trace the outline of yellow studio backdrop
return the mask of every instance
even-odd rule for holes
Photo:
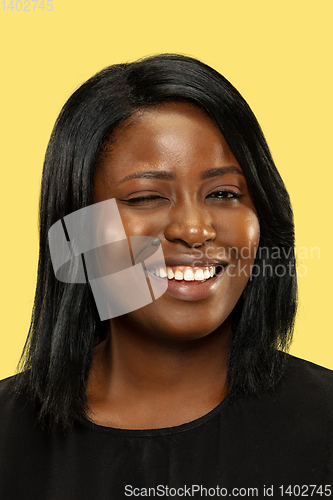
[[[29,327],[36,280],[38,253],[38,203],[43,157],[54,122],[64,102],[77,87],[97,71],[110,64],[134,60],[140,57],[161,52],[178,52],[199,58],[223,74],[243,95],[250,105],[263,129],[275,160],[291,196],[295,217],[300,276],[299,308],[292,354],[333,369],[332,286],[333,279],[331,253],[332,235],[332,81],[332,4],[330,0],[307,1],[301,0],[282,0],[275,2],[264,0],[214,1],[173,0],[166,2],[147,1],[77,0],[4,0],[0,5],[1,65],[0,95],[1,103],[1,300],[0,379],[14,373]]]

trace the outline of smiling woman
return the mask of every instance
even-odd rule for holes
[[[40,208],[40,256],[34,312],[20,373],[0,383],[2,425],[0,432],[0,496],[6,498],[99,499],[159,495],[181,497],[189,490],[192,496],[246,496],[249,487],[257,497],[283,497],[280,485],[317,485],[316,494],[329,496],[333,473],[333,372],[285,354],[291,340],[296,307],[296,279],[293,218],[288,194],[273,161],[259,125],[245,101],[231,84],[213,69],[190,57],[164,54],[136,62],[108,67],[83,84],[66,103],[54,127],[45,159]],[[153,299],[127,313],[110,315],[108,320],[101,321],[86,263],[87,254],[82,255],[86,283],[66,283],[56,278],[47,244],[48,232],[59,220],[65,230],[69,215],[93,206],[102,207],[111,200],[116,204],[134,268],[139,255],[133,242],[144,238],[162,251],[164,255],[143,266],[145,278]],[[106,235],[116,231],[116,217],[96,221]],[[107,246],[100,268],[114,258]],[[153,291],[163,284],[167,286],[156,300]],[[120,278],[117,301],[130,301],[120,290]],[[68,246],[75,243],[67,231]],[[21,481],[12,481],[15,473]],[[135,281],[126,284],[134,289]]]

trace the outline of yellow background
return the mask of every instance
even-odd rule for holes
[[[197,57],[217,69],[233,83],[249,103],[262,126],[275,160],[290,193],[294,208],[298,249],[305,246],[300,263],[306,266],[307,274],[300,279],[300,303],[292,354],[333,369],[332,294],[332,159],[332,4],[330,0],[277,0],[208,0],[204,2],[192,0],[151,1],[145,0],[118,1],[108,0],[53,0],[53,10],[49,13],[38,8],[32,12],[34,2],[30,2],[30,12],[16,11],[6,10],[0,5],[1,59],[0,104],[1,145],[0,152],[1,180],[1,299],[0,379],[13,374],[28,331],[35,287],[38,252],[37,225],[37,210],[43,158],[53,124],[64,102],[79,85],[97,71],[110,64],[134,60],[142,56],[163,52],[178,52]],[[310,247],[320,247],[320,257],[310,258]]]

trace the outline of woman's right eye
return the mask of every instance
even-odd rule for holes
[[[148,195],[144,196],[141,196],[132,198],[125,200],[120,200],[130,204],[139,204],[139,203],[143,204],[147,203],[151,201],[158,200],[165,200],[166,198],[156,195]]]

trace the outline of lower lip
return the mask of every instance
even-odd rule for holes
[[[190,301],[197,301],[205,299],[212,295],[218,287],[220,283],[219,283],[224,274],[225,269],[223,268],[215,277],[205,281],[193,281],[177,280],[173,279],[168,281],[168,287],[166,293],[179,300]],[[161,278],[155,276],[149,273],[150,277],[160,280]]]

